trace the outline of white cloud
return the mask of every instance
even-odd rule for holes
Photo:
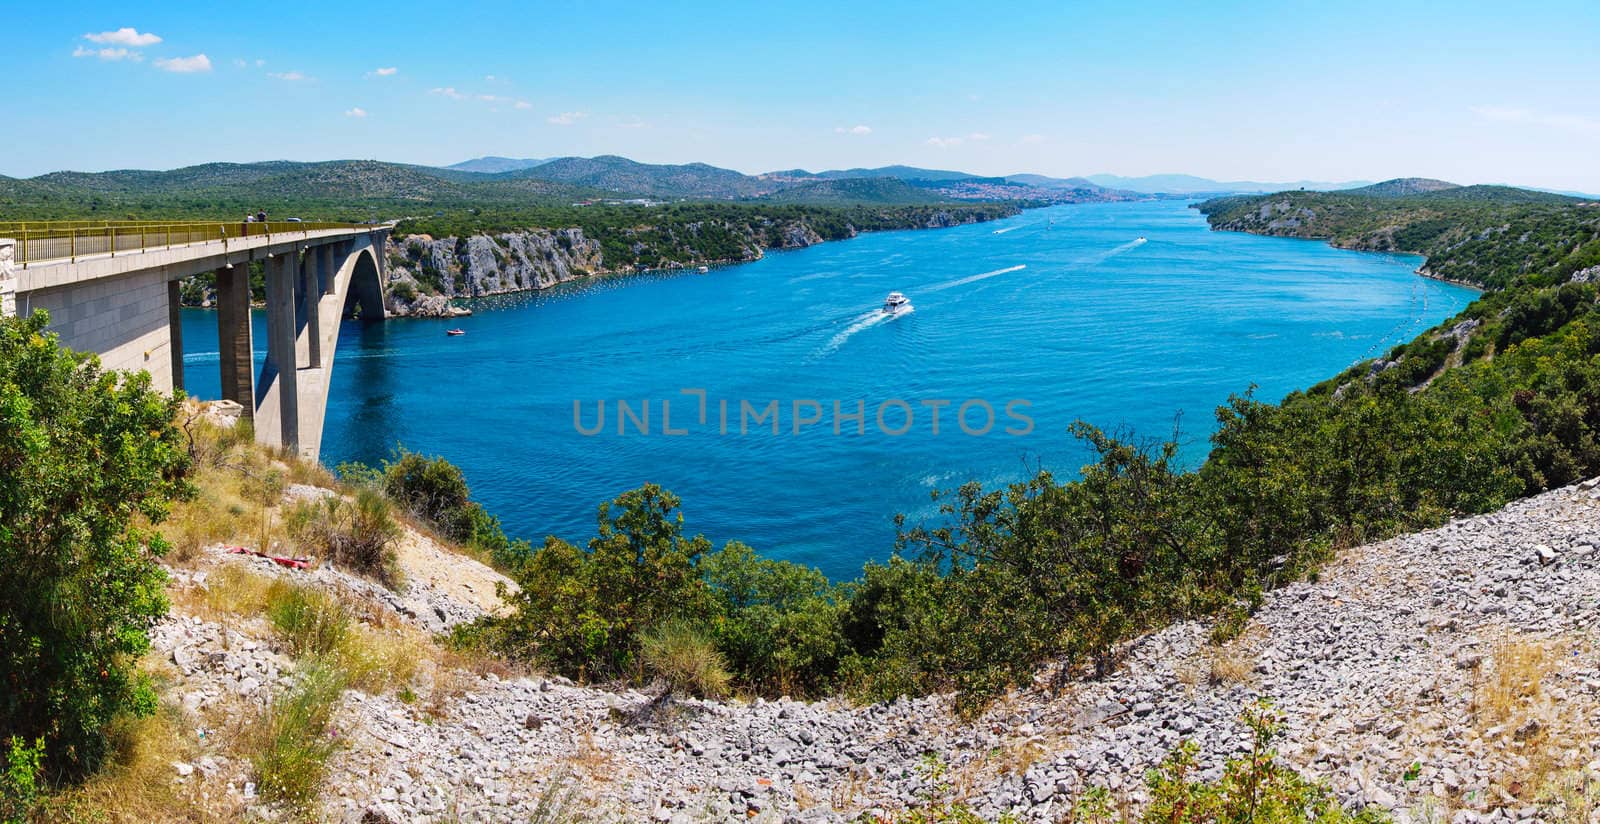
[[[453,87],[437,87],[430,90],[430,94],[438,95],[455,100],[463,100],[467,97]]]
[[[247,62],[240,58],[236,58],[231,61],[233,65],[238,68],[243,68],[247,66]]]
[[[313,79],[298,71],[291,71],[287,72],[277,72],[269,73],[268,76],[277,79],[290,82],[296,82],[310,80]]]
[[[1484,119],[1497,122],[1524,124],[1586,132],[1600,132],[1600,119],[1578,114],[1559,112],[1545,112],[1521,108],[1485,105],[1470,107],[1470,111]]]
[[[157,58],[154,62],[155,66],[165,71],[176,73],[199,73],[211,71],[212,65],[208,57],[203,53],[189,57],[167,58]]]
[[[491,103],[507,101],[510,98],[504,98],[491,94],[478,94],[476,96],[478,100]]]
[[[152,45],[162,42],[162,38],[152,33],[141,33],[131,27],[125,27],[116,30],[97,33],[88,33],[83,35],[84,39],[100,44],[109,44],[133,47],[143,47]]]
[[[949,137],[945,138],[937,137],[931,137],[924,142],[930,146],[942,149],[951,148],[963,144],[963,138],[959,137]]]
[[[530,102],[523,100],[519,100],[514,104],[514,108],[520,110],[527,110],[532,108],[532,104]]]
[[[575,124],[579,120],[588,116],[586,112],[577,111],[579,112],[567,112],[547,118],[547,122],[557,125],[568,126]]]
[[[986,133],[976,132],[968,135],[967,139],[973,141],[985,141],[989,140],[991,136]]]
[[[1019,142],[1023,144],[1039,144],[1045,141],[1044,135],[1040,134],[1028,134],[1021,137]]]
[[[344,112],[345,116],[356,118],[365,118],[367,115],[367,111],[360,107],[354,107]]]
[[[118,61],[127,60],[135,62],[141,61],[143,57],[141,53],[124,48],[105,48],[95,49],[79,46],[73,52],[74,58],[95,57],[103,61]]]
[[[864,135],[872,134],[872,129],[868,126],[864,125],[857,125],[853,127],[836,127],[834,131],[839,134]]]
[[[388,77],[396,75],[398,72],[398,67],[380,67],[369,73],[369,75],[381,77]]]
[[[263,59],[259,59],[255,60],[255,67],[261,67],[265,65],[266,61]]]

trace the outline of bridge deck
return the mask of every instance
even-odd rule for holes
[[[74,230],[76,235],[46,230],[15,231],[0,223],[0,237],[9,237],[8,231],[23,235],[17,239],[19,252],[26,238],[29,256],[16,272],[18,293],[52,289],[138,272],[161,270],[171,280],[208,270],[233,261],[241,253],[252,253],[241,259],[255,258],[390,230],[390,224],[310,224],[292,223],[240,224],[206,224],[182,234],[150,229],[137,244],[120,239],[141,237],[132,229],[119,227],[120,238],[108,231],[89,244],[85,230]],[[69,254],[57,257],[46,256],[63,250]]]

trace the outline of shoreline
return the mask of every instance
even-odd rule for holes
[[[933,231],[992,222],[1017,216],[1038,207],[1022,206],[1016,213],[934,226],[909,226],[881,229],[856,230],[849,236],[831,240],[823,238],[814,243],[785,247],[759,247],[754,258],[731,258],[699,259],[686,263],[675,262],[669,266],[622,269],[598,269],[580,276],[541,287],[514,289],[469,296],[419,295],[417,299],[442,298],[451,306],[457,301],[474,302],[520,295],[537,294],[568,285],[654,274],[693,274],[701,266],[712,270],[757,262],[764,259],[769,252],[785,253],[799,251],[821,245],[852,240],[862,235],[892,232],[910,232]],[[449,319],[460,315],[400,313],[387,315],[389,319]],[[545,227],[521,231],[557,231]],[[396,243],[404,238],[394,238],[389,242]],[[478,233],[492,237],[494,233]],[[462,306],[466,310],[471,311],[471,306]]]
[[[1262,237],[1322,243],[1333,249],[1368,253],[1406,255],[1423,258],[1423,263],[1413,270],[1413,274],[1432,280],[1472,290],[1481,294],[1488,293],[1488,289],[1480,284],[1441,276],[1428,271],[1428,254],[1419,251],[1392,249],[1374,249],[1351,245],[1340,244],[1330,237],[1307,237],[1260,232],[1244,229],[1224,228],[1213,225],[1208,222],[1208,230],[1216,232],[1228,232]]]

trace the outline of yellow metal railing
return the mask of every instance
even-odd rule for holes
[[[180,247],[198,243],[223,242],[258,236],[294,236],[329,230],[358,230],[378,228],[369,224],[287,221],[247,222],[44,221],[0,221],[0,237],[15,240],[14,259],[19,268],[27,268],[29,264],[97,256],[106,256]]]

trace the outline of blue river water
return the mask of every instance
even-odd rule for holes
[[[975,479],[989,486],[1022,479],[1041,466],[1071,477],[1088,454],[1066,431],[1077,419],[1158,439],[1178,433],[1190,466],[1204,459],[1215,407],[1250,387],[1271,401],[1407,339],[1465,307],[1475,292],[1414,275],[1419,257],[1336,250],[1323,243],[1214,232],[1182,201],[1054,206],[1000,221],[948,229],[875,233],[714,270],[605,279],[475,302],[472,318],[344,325],[339,341],[322,455],[325,463],[382,460],[399,445],[460,464],[478,498],[517,536],[539,541],[549,533],[580,543],[593,534],[598,503],[649,481],[680,494],[688,528],[720,542],[738,538],[768,555],[815,565],[836,580],[855,576],[863,562],[891,554],[896,512],[916,521],[938,517],[929,493]],[[218,393],[216,330],[211,312],[185,311],[186,384],[200,398]],[[877,311],[891,289],[906,292],[915,311],[888,319]],[[446,337],[453,324],[468,334]]]

